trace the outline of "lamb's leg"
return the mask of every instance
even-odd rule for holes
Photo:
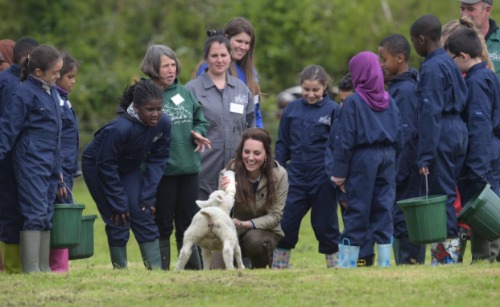
[[[210,270],[210,266],[212,258],[212,252],[209,250],[205,248],[201,247],[202,255],[203,266],[203,270]]]
[[[193,242],[187,241],[188,242],[183,242],[183,245],[179,253],[179,257],[177,265],[175,271],[183,270],[191,255],[192,251]]]
[[[233,253],[234,255],[233,249],[228,242],[224,242],[223,251],[222,249],[223,258],[225,265],[226,269],[231,270],[235,269],[234,268],[233,259]]]
[[[234,249],[234,256],[237,264],[237,268],[240,269],[245,269],[245,267],[242,261],[242,258],[241,249],[239,245],[240,244],[236,244],[235,248]]]

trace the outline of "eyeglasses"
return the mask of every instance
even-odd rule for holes
[[[454,59],[459,56],[461,55],[459,54],[455,55],[451,58]]]

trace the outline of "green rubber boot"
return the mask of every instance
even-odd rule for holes
[[[139,243],[139,245],[144,265],[149,270],[154,270],[162,268],[162,263],[160,253],[159,243],[158,239],[156,240],[147,242]]]
[[[49,266],[50,252],[50,245],[51,231],[41,231],[40,250],[39,259],[39,263],[40,271],[43,272],[51,272],[50,265]]]
[[[41,231],[20,231],[20,249],[22,268],[24,273],[28,273],[41,272],[39,264],[40,258],[40,251]]]
[[[126,246],[118,247],[113,247],[109,246],[110,252],[111,261],[114,268],[115,269],[127,269],[127,251]]]

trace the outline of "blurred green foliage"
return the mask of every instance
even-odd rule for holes
[[[276,95],[282,90],[296,84],[297,76],[302,68],[313,63],[323,65],[336,81],[347,71],[347,64],[350,57],[362,50],[377,52],[378,41],[389,34],[400,33],[409,38],[409,29],[413,21],[423,14],[431,13],[439,17],[443,24],[460,16],[459,2],[454,0],[262,0],[243,1],[223,0],[87,0],[83,1],[63,0],[56,1],[42,0],[0,0],[0,38],[18,39],[23,36],[31,36],[44,43],[64,49],[82,62],[76,86],[70,98],[80,119],[82,148],[91,139],[92,133],[104,123],[113,117],[119,96],[126,85],[142,76],[139,69],[142,58],[149,44],[167,44],[176,51],[182,63],[181,83],[187,82],[200,59],[207,29],[221,29],[231,17],[240,16],[248,18],[256,28],[257,38],[256,58],[263,95],[262,109],[265,115],[265,125],[274,132],[277,120],[274,114],[276,107]],[[410,64],[417,68],[421,59],[413,52]],[[493,9],[493,18],[500,15],[500,9]]]

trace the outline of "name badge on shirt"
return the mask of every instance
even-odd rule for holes
[[[184,98],[179,94],[177,94],[171,98],[172,102],[176,105],[177,105],[181,104],[184,100]]]
[[[244,106],[243,104],[235,103],[231,103],[230,106],[230,112],[239,114],[243,114],[244,112]]]

